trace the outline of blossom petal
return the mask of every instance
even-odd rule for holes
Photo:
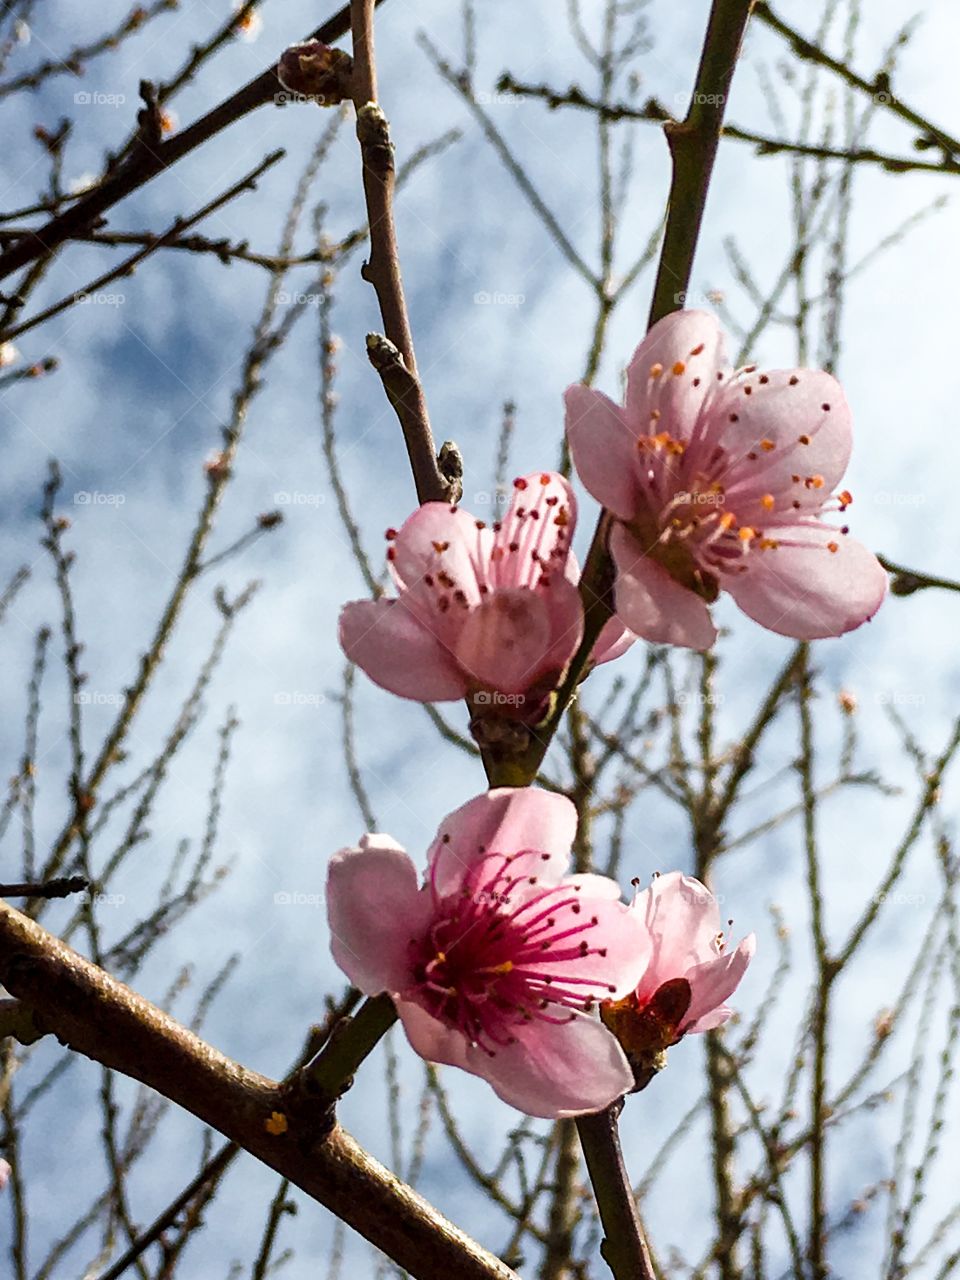
[[[340,850],[330,860],[327,876],[326,902],[334,961],[358,988],[368,995],[402,990],[409,982],[408,944],[428,923],[431,907],[429,895],[418,890],[416,867],[402,848],[387,835],[367,834],[361,839],[359,847]]]
[[[560,473],[538,472],[516,479],[510,505],[494,535],[490,577],[492,585],[500,587],[536,586],[544,572],[551,568],[551,559],[562,564],[571,544],[577,521],[576,497],[570,484]]]
[[[391,566],[399,585],[412,589],[422,582],[425,576],[445,571],[465,594],[470,605],[479,602],[480,596],[476,567],[489,555],[493,537],[489,529],[479,527],[481,523],[464,510],[439,502],[428,502],[419,507],[406,521],[393,540]]]
[[[566,436],[576,471],[588,492],[606,508],[623,519],[633,518],[640,497],[636,477],[636,433],[628,423],[623,409],[598,390],[574,384],[565,393]]]
[[[537,871],[543,882],[551,878],[558,881],[569,866],[570,854],[577,827],[576,807],[566,797],[532,787],[494,789],[475,797],[449,815],[442,824],[428,853],[433,887],[439,895],[445,895],[458,889],[479,858],[492,851],[507,854],[531,850],[551,856],[541,861]]]
[[[700,650],[708,649],[716,639],[717,633],[705,602],[692,591],[676,582],[665,569],[647,555],[638,540],[622,524],[615,524],[610,537],[610,549],[618,571],[615,592],[617,614],[632,632],[652,642],[674,644]]]
[[[509,693],[521,693],[530,687],[542,669],[545,653],[551,648],[552,630],[550,609],[545,599],[529,588],[499,588],[464,615],[456,642],[456,660],[473,685]]]
[[[714,895],[699,881],[678,871],[655,877],[649,888],[637,894],[631,909],[644,924],[650,935],[653,951],[651,962],[638,987],[637,994],[641,1000],[649,999],[662,984],[675,978],[687,976],[688,971],[717,959],[716,939],[721,932],[719,907]]]
[[[624,1053],[616,1039],[595,1017],[575,1012],[569,1022],[558,1024],[535,1021],[517,1027],[515,1043],[496,1050],[492,1057],[474,1046],[468,1050],[469,1070],[487,1079],[502,1100],[528,1115],[546,1118],[558,1118],[600,1111],[634,1087],[634,1078]]]
[[[539,670],[544,674],[563,671],[579,648],[583,635],[584,619],[582,603],[578,588],[566,578],[557,575],[552,578],[549,586],[544,588],[542,598],[548,609],[551,637],[549,647],[543,655]]]
[[[592,651],[590,661],[595,666],[614,660],[624,654],[635,642],[637,638],[623,623],[621,619],[615,615],[604,624]]]
[[[797,525],[776,530],[777,547],[754,554],[745,559],[746,571],[727,575],[722,582],[742,610],[761,625],[781,635],[804,640],[840,636],[869,620],[879,608],[887,589],[887,575],[874,554],[857,541],[820,525]]]
[[[397,1003],[398,1014],[410,1044],[416,1053],[427,1061],[455,1066],[473,1072],[468,1055],[469,1045],[463,1033],[435,1018],[418,1004],[410,1000],[399,999]]]
[[[683,1027],[684,1033],[710,1030],[719,1025],[731,1015],[724,1002],[737,988],[756,950],[756,939],[753,933],[742,940],[734,951],[706,962],[684,974],[691,986],[691,1000]]]
[[[842,388],[830,374],[812,369],[786,369],[740,376],[726,385],[710,405],[711,425],[700,438],[697,451],[702,460],[719,444],[726,455],[725,472],[721,477],[729,508],[736,511],[741,524],[755,522],[766,528],[770,509],[761,502],[766,495],[775,499],[774,512],[818,511],[826,497],[837,487],[848,465],[852,446],[852,419]],[[696,469],[699,457],[695,454],[685,459],[689,467]]]
[[[685,310],[671,313],[656,323],[636,349],[627,370],[626,412],[628,422],[635,433],[652,434],[667,432],[674,440],[685,442],[693,437],[699,416],[719,385],[718,373],[726,374],[727,368],[723,348],[723,336],[715,315],[701,311]]]
[[[576,980],[578,990],[584,998],[619,999],[635,990],[649,964],[653,949],[651,936],[642,918],[619,899],[619,887],[605,877],[585,875],[564,879],[562,887],[575,886],[578,898],[578,916],[571,917],[570,923],[584,922],[583,932],[566,940],[555,943],[538,955],[525,961],[524,966],[529,973],[561,974],[557,982]],[[612,883],[616,891],[616,900],[609,887]],[[564,918],[558,908],[557,917]]]
[[[349,659],[360,667],[378,685],[399,696],[425,702],[460,699],[467,693],[468,683],[450,651],[407,608],[404,600],[353,601],[342,609],[339,624],[339,643]]]

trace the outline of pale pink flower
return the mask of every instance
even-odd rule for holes
[[[503,788],[477,796],[445,819],[428,853],[427,882],[420,888],[413,861],[388,835],[366,835],[357,847],[340,851],[329,863],[327,903],[334,959],[354,984],[367,994],[390,993],[412,1047],[426,1060],[454,1065],[486,1079],[502,1099],[528,1114],[550,1118],[600,1110],[633,1087],[633,1074],[619,1043],[594,1014],[598,999],[618,999],[633,990],[650,957],[650,941],[641,917],[622,903],[616,882],[599,875],[566,875],[577,821],[575,807],[565,797],[531,788]]]
[[[0,1192],[6,1187],[12,1172],[11,1166],[6,1159],[0,1158]]]
[[[642,922],[649,939],[649,959],[638,985],[626,998],[601,1005],[601,1017],[615,1033],[636,1067],[652,1066],[660,1054],[687,1034],[711,1030],[723,1024],[734,1012],[725,1002],[738,986],[757,947],[754,934],[749,934],[733,951],[727,951],[716,898],[700,881],[676,871],[657,876],[650,887],[637,895],[629,910]]]
[[[381,686],[400,696],[426,702],[458,699],[479,693],[478,705],[491,705],[504,716],[534,723],[542,717],[545,700],[580,645],[583,633],[583,611],[577,585],[579,571],[570,547],[576,520],[575,498],[568,482],[556,473],[537,473],[515,480],[513,498],[503,520],[490,526],[459,508],[437,502],[426,503],[411,515],[399,531],[388,530],[388,558],[399,598],[346,604],[340,617],[340,642],[348,657]],[[614,619],[604,629],[593,651],[593,662],[606,661],[624,651],[634,638]]]
[[[616,610],[628,628],[650,640],[707,649],[717,637],[708,607],[724,589],[750,617],[774,632],[804,640],[841,635],[872,617],[884,597],[887,576],[873,553],[821,518],[826,512],[844,511],[853,499],[846,490],[835,494],[851,455],[851,417],[840,385],[825,372],[800,368],[759,373],[753,365],[734,372],[724,360],[722,335],[713,315],[681,310],[655,324],[628,365],[625,404],[621,407],[597,390],[577,385],[566,391],[566,431],[576,468],[587,489],[616,517],[609,545],[617,569]]]

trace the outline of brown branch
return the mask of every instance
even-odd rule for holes
[[[786,154],[803,156],[816,159],[840,160],[847,164],[873,164],[890,173],[922,172],[952,175],[960,174],[960,161],[945,155],[940,161],[927,161],[908,156],[896,156],[865,147],[843,148],[811,144],[774,137],[734,124],[724,124],[722,137],[752,145],[760,157]],[[590,111],[601,120],[611,122],[626,121],[663,124],[672,118],[666,108],[655,98],[650,98],[640,106],[623,103],[605,103],[587,94],[575,83],[562,92],[544,83],[536,84],[516,80],[509,72],[504,72],[497,81],[497,91],[542,100],[550,110],[568,107]]]
[[[0,903],[0,979],[8,990],[35,1010],[44,1027],[70,1049],[153,1088],[235,1142],[336,1214],[419,1280],[517,1280],[515,1273],[469,1238],[364,1151],[337,1123],[325,1134],[323,1112],[314,1105],[301,1106],[288,1088],[230,1060],[136,993],[78,955],[30,919],[6,905]]]
[[[80,875],[50,879],[44,882],[31,882],[0,884],[0,898],[25,897],[50,899],[61,898],[85,891],[90,885],[87,879]]]
[[[255,189],[258,178],[285,155],[282,149],[268,154],[261,163],[238,182],[187,218],[177,218],[167,231],[151,239],[144,247],[111,270],[95,279],[83,289],[73,292],[22,323],[0,333],[4,340],[11,339],[37,326],[102,289],[108,284],[132,274],[137,265],[158,249],[176,240],[187,230],[245,191]]]
[[[896,97],[891,90],[888,76],[883,72],[869,80],[855,72],[845,63],[833,57],[817,45],[808,40],[776,14],[765,0],[758,0],[755,9],[756,18],[765,24],[786,40],[797,57],[823,67],[836,75],[850,86],[873,97],[875,102],[921,131],[922,137],[917,141],[922,148],[931,145],[939,146],[948,160],[960,155],[960,140],[950,135]]]
[[[251,111],[272,101],[282,91],[274,63],[267,69],[184,130],[165,141],[149,143],[140,137],[122,164],[95,188],[26,239],[14,245],[0,256],[0,279],[53,250],[77,232],[91,228],[105,211]],[[349,9],[344,7],[319,27],[309,38],[328,44],[342,37],[349,29]]]
[[[351,85],[357,118],[357,135],[361,148],[363,184],[369,225],[370,255],[360,274],[375,290],[386,336],[367,335],[368,356],[381,378],[402,428],[419,501],[445,501],[454,496],[450,482],[439,466],[423,390],[419,379],[402,281],[393,208],[395,181],[394,151],[388,121],[378,103],[374,43],[374,0],[350,0],[354,66]]]

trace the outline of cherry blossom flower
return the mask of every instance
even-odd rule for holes
[[[328,869],[327,904],[335,961],[365,994],[390,993],[411,1046],[426,1060],[453,1065],[486,1079],[504,1101],[533,1116],[555,1117],[599,1111],[633,1087],[633,1075],[623,1050],[595,1013],[598,999],[617,999],[634,990],[652,951],[642,916],[621,902],[617,884],[599,875],[566,875],[576,826],[576,809],[565,797],[531,788],[503,788],[479,795],[447,817],[429,851],[426,883],[420,888],[412,859],[389,836],[372,834],[334,856]]]
[[[583,635],[583,611],[577,585],[579,571],[570,547],[576,520],[576,502],[569,484],[556,473],[537,473],[515,480],[512,500],[503,520],[490,526],[459,508],[436,502],[425,503],[397,531],[388,529],[388,560],[399,594],[397,599],[347,603],[340,617],[340,642],[348,657],[381,686],[398,695],[423,702],[454,700],[471,695],[476,706],[493,708],[505,717],[535,724],[544,713],[546,699],[579,646]],[[604,628],[593,651],[594,664],[621,654],[634,639],[615,618]]]
[[[7,1160],[0,1158],[0,1192],[6,1187],[12,1172],[11,1166]]]
[[[681,310],[655,324],[628,365],[625,404],[621,407],[600,392],[577,384],[565,392],[567,437],[580,480],[615,518],[609,545],[617,570],[616,609],[626,626],[649,640],[706,649],[717,635],[707,606],[725,589],[747,615],[772,631],[802,640],[841,635],[873,617],[885,594],[886,574],[871,551],[822,519],[827,512],[844,512],[853,499],[847,490],[836,493],[851,453],[851,417],[840,385],[826,372],[803,369],[758,372],[754,365],[734,372],[724,361],[722,335],[713,315]]]
[[[711,1030],[723,1024],[733,1013],[725,1002],[737,988],[756,949],[755,935],[747,935],[732,952],[726,949],[717,900],[701,882],[677,871],[656,877],[649,888],[637,894],[629,910],[643,923],[650,945],[649,961],[637,986],[626,998],[601,1004],[601,1019],[617,1036],[638,1072],[662,1065],[663,1052],[687,1034]]]

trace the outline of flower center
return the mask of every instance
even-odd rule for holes
[[[516,1041],[516,1029],[535,1020],[560,1024],[615,990],[603,977],[605,948],[591,945],[590,936],[600,922],[582,902],[578,884],[541,885],[535,866],[550,855],[527,851],[511,855],[487,854],[476,861],[457,892],[441,896],[436,889],[438,858],[432,876],[436,912],[433,924],[423,937],[410,941],[416,987],[406,997],[416,999],[432,1016],[461,1031],[470,1042],[489,1054]],[[583,966],[588,957],[598,957],[596,966]]]

